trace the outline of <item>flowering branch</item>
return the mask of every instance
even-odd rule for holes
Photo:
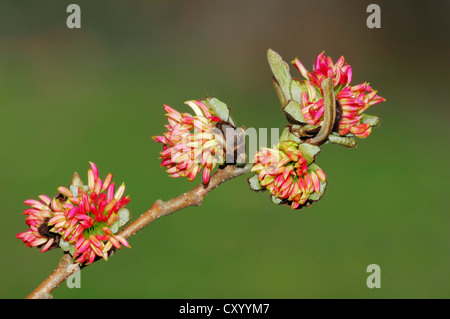
[[[161,200],[155,201],[151,208],[126,227],[131,215],[126,207],[130,200],[130,196],[124,196],[125,183],[116,188],[111,172],[102,181],[96,164],[91,162],[88,172],[88,184],[84,185],[78,173],[74,173],[70,187],[59,187],[56,197],[40,195],[39,200],[29,199],[24,202],[29,207],[23,211],[29,229],[16,235],[28,247],[39,247],[42,253],[52,249],[60,248],[65,252],[56,269],[27,298],[51,298],[50,293],[72,274],[102,258],[106,260],[118,249],[130,246],[127,239],[157,219],[187,207],[201,205],[205,196],[221,184],[233,178],[253,172],[253,176],[247,179],[250,188],[254,191],[267,191],[274,204],[287,206],[295,210],[310,206],[322,198],[327,187],[326,173],[315,163],[324,143],[335,143],[350,148],[356,146],[356,138],[367,138],[379,121],[378,117],[366,114],[366,110],[371,106],[386,101],[366,82],[351,86],[353,70],[343,56],[335,63],[322,52],[318,56],[310,73],[297,58],[292,63],[300,72],[304,79],[292,78],[288,65],[274,50],[268,50],[267,55],[269,64],[273,74],[273,83],[281,103],[281,109],[288,122],[279,138],[278,144],[272,148],[262,147],[254,154],[246,154],[246,127],[238,128],[227,105],[216,98],[207,98],[200,100],[190,100],[185,102],[194,113],[181,112],[164,104],[167,120],[163,134],[153,137],[154,141],[161,144],[163,149],[160,153],[161,165],[171,177],[186,178],[192,182],[198,174],[202,176],[202,183],[189,191],[165,202]],[[220,168],[211,175],[216,167]],[[243,166],[247,158],[249,163]]]
[[[191,206],[199,206],[203,203],[203,198],[211,191],[223,183],[231,179],[250,173],[252,166],[248,164],[243,167],[234,166],[230,165],[214,173],[210,178],[208,184],[200,184],[189,191],[167,201],[157,200],[148,211],[144,213],[137,219],[118,234],[123,238],[127,239],[135,234],[149,224],[159,218],[165,216],[182,209]],[[26,299],[47,299],[51,298],[50,293],[67,279],[71,275],[80,269],[78,263],[74,263],[70,255],[66,252],[59,262],[58,267],[53,271],[51,275],[42,282]],[[113,251],[109,252],[111,256]]]

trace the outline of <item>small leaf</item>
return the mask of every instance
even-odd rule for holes
[[[297,143],[301,143],[301,141],[298,137],[291,133],[290,129],[289,127],[285,127],[279,139],[279,142],[280,144],[286,141],[294,141]]]
[[[68,246],[70,245],[69,242],[66,241],[61,238],[59,242],[59,246],[65,251],[68,251],[70,247]]]
[[[284,106],[287,102],[286,98],[285,98],[275,77],[272,77],[272,81],[276,91],[278,97],[282,106]]]
[[[79,187],[74,185],[70,185],[69,188],[73,195],[73,197],[77,198],[78,196],[78,191]]]
[[[280,55],[273,50],[269,49],[267,53],[267,58],[273,74],[277,82],[284,97],[284,100],[287,101],[291,100],[290,87],[292,78],[289,72],[289,65],[285,62],[283,60]]]
[[[318,154],[321,150],[321,148],[317,146],[306,143],[301,143],[298,148],[302,151],[303,155],[307,161],[307,163],[308,165],[314,161],[316,154]]]
[[[320,181],[320,190],[319,194],[315,193],[316,192],[311,193],[308,199],[313,201],[317,201],[322,197],[325,192],[327,184],[328,183]]]
[[[122,208],[118,210],[119,218],[118,222],[120,227],[121,227],[128,223],[128,222],[130,218],[130,214],[129,210],[125,208]]]
[[[83,182],[82,182],[81,178],[77,172],[74,172],[72,178],[71,182],[71,186],[74,185],[72,186],[79,188],[77,187],[81,187],[83,186]]]
[[[209,99],[209,102],[211,109],[215,115],[222,119],[224,121],[229,121],[230,116],[230,112],[229,109],[226,104],[222,102],[216,98],[211,98],[213,99]]]
[[[66,241],[61,238],[60,239],[59,244],[61,248],[65,251],[70,253],[73,257],[74,251],[75,253],[75,248],[73,244],[70,244],[70,243]]]
[[[327,184],[326,181],[324,182],[320,180],[320,189],[319,194],[315,193],[316,192],[311,193],[308,199],[313,201],[317,201],[322,197],[325,192]],[[309,165],[309,171],[315,171],[320,168],[317,164],[313,163]]]
[[[365,114],[363,114],[361,118],[361,122],[362,124],[366,123],[370,123],[370,126],[376,126],[378,125],[380,120],[378,120],[380,119],[376,116]]]
[[[282,200],[281,199],[276,197],[272,195],[271,194],[271,198],[273,203],[278,205],[281,204]]]
[[[320,88],[310,85],[308,85],[306,80],[292,79],[291,84],[290,91],[292,99],[301,104],[302,102],[301,97],[303,92],[305,92],[310,100],[310,101],[314,101],[319,98],[322,94]]]
[[[295,101],[301,104],[301,95],[303,91],[303,88],[301,87],[300,80],[296,79],[292,79],[290,88],[291,98]]]
[[[216,98],[210,98],[200,101],[205,104],[211,112],[222,120],[226,122],[228,122],[234,126],[235,126],[234,122],[230,116],[230,111],[227,105],[223,102]]]
[[[116,234],[118,232],[119,228],[119,221],[116,221],[115,223],[110,226],[110,231],[111,229],[112,233]]]
[[[250,187],[253,191],[260,191],[266,189],[262,187],[258,178],[258,176],[256,173],[255,175],[247,179],[248,183]]]
[[[328,136],[328,140],[332,143],[337,144],[350,148],[352,148],[356,146],[356,141],[354,138],[350,137],[345,137],[337,135],[336,135],[333,133]]]
[[[291,100],[283,109],[284,112],[292,118],[291,120],[288,116],[288,121],[292,123],[292,119],[296,121],[298,123],[307,123],[307,122],[304,118],[301,109],[301,105],[297,102],[293,100]]]

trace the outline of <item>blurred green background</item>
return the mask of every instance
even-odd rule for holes
[[[325,170],[329,183],[324,200],[300,212],[270,204],[267,194],[250,192],[243,177],[230,181],[208,195],[202,206],[185,209],[155,222],[129,240],[133,249],[123,249],[107,262],[101,260],[81,272],[81,289],[69,289],[64,283],[52,293],[55,298],[450,298],[449,139],[449,24],[450,2],[376,1],[381,7],[381,30],[366,27],[368,1],[236,1],[77,1],[81,8],[82,29],[66,28],[66,8],[71,1],[34,1],[1,1],[0,6],[0,207],[2,215],[0,281],[0,298],[25,298],[55,267],[62,253],[56,249],[41,255],[38,249],[25,248],[15,235],[26,230],[23,200],[43,194],[54,195],[58,186],[67,185],[74,170],[85,178],[90,161],[96,162],[102,176],[111,171],[117,184],[126,181],[126,193],[133,197],[129,207],[135,219],[158,199],[168,200],[200,183],[168,178],[157,157],[161,147],[150,138],[162,133],[165,121],[163,103],[181,110],[188,110],[183,101],[214,95],[231,106],[234,120],[247,127],[283,127],[286,123],[271,81],[271,73],[266,60],[266,50],[271,47],[289,61],[297,57],[309,67],[323,49],[336,61],[342,54],[353,67],[354,84],[368,81],[387,101],[367,111],[381,117],[381,124],[367,140],[359,140],[357,149],[326,145],[316,161]],[[381,289],[366,288],[366,267],[373,262],[381,267]]]

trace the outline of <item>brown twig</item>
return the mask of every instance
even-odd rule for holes
[[[26,299],[49,299],[53,297],[49,294],[72,274],[77,271],[77,267],[72,267],[72,269],[68,266],[72,265],[76,266],[76,264],[73,264],[71,256],[69,254],[65,253],[63,257],[60,260],[56,269],[52,273],[52,274],[43,281]]]
[[[211,176],[209,183],[206,185],[201,184],[187,192],[165,202],[161,200],[157,200],[148,211],[144,213],[118,234],[126,239],[132,236],[149,224],[159,218],[190,206],[197,206],[201,205],[205,196],[211,191],[223,183],[231,179],[250,173],[251,167],[249,164],[243,167],[231,166],[231,165],[219,170]],[[78,264],[72,262],[72,258],[66,252],[59,262],[58,266],[26,299],[47,299],[53,297],[49,294],[67,279],[70,275],[79,270]]]
[[[165,202],[158,200],[154,203],[152,207],[122,231],[118,234],[126,239],[130,237],[153,221],[161,217],[190,206],[198,206],[202,204],[204,196],[206,196],[209,192],[228,180],[250,173],[251,165],[240,168],[235,166],[227,166],[213,174],[208,184],[206,185],[201,184],[187,192]]]

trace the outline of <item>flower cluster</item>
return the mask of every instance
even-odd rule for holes
[[[335,65],[330,57],[326,57],[322,51],[318,56],[314,65],[314,69],[312,73],[306,70],[302,63],[296,58],[293,62],[294,66],[297,68],[306,80],[304,84],[309,88],[302,92],[301,99],[302,112],[305,119],[310,125],[317,125],[321,123],[323,119],[324,107],[324,100],[321,90],[321,84],[324,79],[331,77],[335,90],[337,104],[340,112],[338,120],[337,131],[340,136],[348,136],[353,135],[362,138],[369,136],[371,132],[371,122],[363,120],[363,112],[373,105],[385,101],[368,83],[364,83],[354,86],[350,86],[352,78],[352,69],[350,65],[346,63],[343,55]]]
[[[76,262],[90,264],[98,257],[108,259],[108,253],[112,247],[119,249],[123,246],[130,247],[127,241],[116,233],[129,219],[129,211],[124,207],[131,201],[129,196],[122,197],[125,190],[124,183],[115,191],[115,185],[112,181],[112,174],[108,174],[103,182],[100,178],[97,167],[94,163],[90,163],[91,168],[88,172],[88,185],[82,185],[81,180],[73,182],[69,188],[63,187],[58,188],[59,194],[52,199],[44,195],[40,195],[40,201],[32,200],[24,201],[31,209],[24,210],[24,214],[28,215],[27,220],[30,229],[16,236],[28,246],[42,246],[42,252],[58,246],[70,252]]]
[[[309,200],[318,200],[324,191],[326,178],[324,173],[320,168],[305,157],[298,143],[291,141],[281,142],[278,147],[273,149],[265,148],[256,153],[254,166],[252,167],[252,171],[257,173],[257,178],[261,187],[265,188],[276,198],[290,205],[292,209],[302,208]]]
[[[222,119],[212,114],[206,105],[200,101],[192,101],[185,102],[195,112],[195,116],[188,113],[181,113],[167,105],[164,106],[168,119],[167,131],[160,136],[154,136],[153,140],[163,144],[163,150],[160,154],[162,161],[161,166],[165,166],[171,177],[187,177],[190,181],[194,180],[198,173],[203,169],[203,183],[207,184],[209,180],[211,172],[217,164],[223,162],[224,154],[224,145],[223,136],[216,126]]]

